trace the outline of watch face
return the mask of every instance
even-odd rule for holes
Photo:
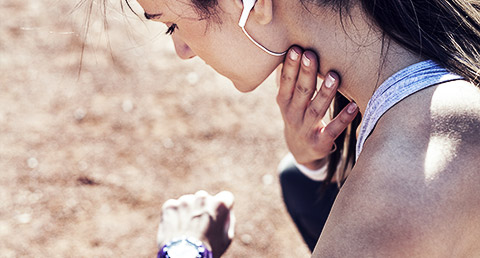
[[[183,237],[185,238],[180,238],[172,241],[166,244],[162,247],[158,253],[157,257],[160,258],[212,258],[212,254],[205,246],[202,242],[193,238],[187,238]]]
[[[174,258],[195,258],[199,257],[199,251],[196,246],[195,246],[191,244],[186,241],[179,241],[181,242],[174,243],[170,246],[166,252],[167,256],[167,257]]]

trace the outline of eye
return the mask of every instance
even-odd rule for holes
[[[169,26],[166,32],[166,35],[171,35],[175,32],[176,28],[177,30],[178,28],[177,24],[173,24]]]

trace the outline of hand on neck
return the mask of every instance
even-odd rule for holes
[[[320,74],[324,75],[331,70],[336,71],[341,77],[342,82],[339,91],[348,98],[357,103],[363,115],[369,100],[380,84],[396,72],[406,67],[422,60],[419,56],[412,53],[388,38],[383,38],[383,34],[378,28],[373,26],[372,23],[358,6],[352,6],[348,13],[343,13],[342,17],[331,7],[321,7],[308,4],[309,11],[300,4],[286,3],[287,8],[278,8],[283,11],[295,7],[297,12],[287,11],[280,16],[285,18],[284,22],[288,24],[289,39],[292,45],[298,45],[306,49],[311,49],[318,54],[320,61]]]

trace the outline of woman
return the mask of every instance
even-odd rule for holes
[[[480,246],[476,243],[480,236],[480,205],[478,171],[480,152],[480,92],[478,88],[480,67],[480,2],[453,0],[410,1],[392,0],[375,1],[361,0],[298,0],[290,1],[268,0],[247,1],[235,0],[139,0],[148,19],[165,23],[169,28],[178,55],[182,58],[200,57],[220,73],[231,79],[237,89],[243,92],[252,91],[284,61],[284,66],[277,100],[285,122],[285,133],[288,146],[298,164],[312,173],[328,164],[327,182],[332,179],[334,170],[351,167],[347,181],[341,175],[336,181],[343,184],[313,253],[313,257],[386,256],[474,256],[480,254]],[[347,150],[352,146],[351,141],[334,141],[359,112],[364,119],[359,132],[354,162]],[[351,101],[328,125],[321,121],[339,85],[340,75],[343,81],[337,91]],[[322,87],[315,93],[317,73],[324,78]],[[310,51],[304,51],[299,47],[290,48],[284,59],[283,52],[294,44]],[[214,254],[219,255],[225,250],[213,248]],[[318,64],[316,54],[320,55],[322,66]],[[340,153],[345,159],[338,164]]]

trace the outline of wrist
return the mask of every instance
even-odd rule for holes
[[[209,245],[195,238],[189,237],[184,237],[172,239],[172,240],[162,245],[157,255],[157,258],[212,258],[213,256],[211,249]]]
[[[325,158],[320,159],[305,163],[301,163],[297,162],[297,164],[301,165],[311,170],[317,170],[322,169],[322,168],[327,166],[328,162],[328,158],[327,157],[323,157]]]
[[[326,179],[328,174],[327,166],[328,162],[328,159],[326,158],[319,160],[314,164],[310,164],[313,166],[308,167],[304,165],[299,163],[293,158],[294,163],[300,172],[312,180],[317,181],[322,181]],[[316,168],[317,169],[312,169],[312,168]]]

